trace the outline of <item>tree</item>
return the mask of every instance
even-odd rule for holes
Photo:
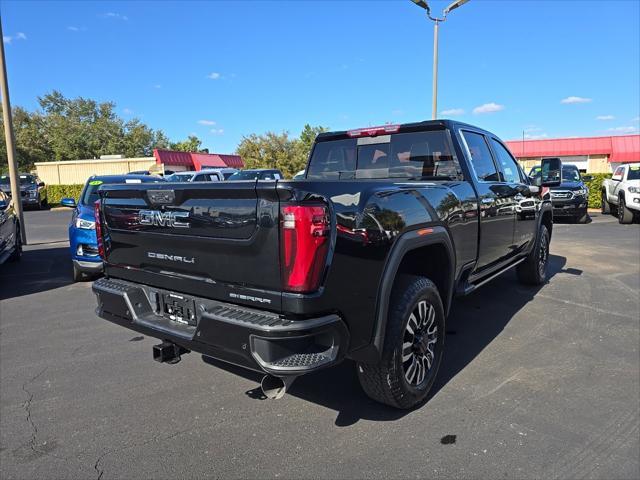
[[[198,137],[193,135],[189,135],[187,140],[170,144],[170,149],[172,150],[188,152],[199,152],[201,147],[202,142]]]
[[[286,177],[291,177],[304,168],[306,164],[310,150],[318,133],[326,131],[324,127],[312,127],[306,124],[299,138],[290,138],[288,132],[283,132],[279,134],[272,132],[268,132],[262,135],[253,134],[243,137],[235,152],[241,156],[249,168],[279,168]]]
[[[138,119],[133,119],[126,122],[115,113],[116,107],[114,102],[100,102],[82,97],[66,98],[60,91],[54,90],[38,98],[39,110],[30,112],[20,107],[13,108],[13,119],[16,141],[17,160],[21,171],[28,171],[32,169],[35,162],[95,158],[107,154],[123,154],[128,157],[151,156],[154,148],[168,149],[172,148],[185,151],[200,151],[202,141],[193,135],[184,141],[172,143],[162,130],[155,130],[143,123]],[[0,171],[6,170],[6,147],[3,135],[0,141]],[[0,114],[0,127],[3,127]]]

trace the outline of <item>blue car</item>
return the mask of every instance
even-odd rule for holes
[[[164,182],[164,178],[146,175],[128,175],[115,175],[93,176],[88,179],[77,203],[75,199],[65,198],[60,201],[62,205],[74,209],[68,229],[71,255],[73,266],[73,281],[81,281],[86,277],[102,273],[102,261],[99,255],[95,228],[94,203],[99,199],[98,190],[102,184],[146,183],[151,182]]]

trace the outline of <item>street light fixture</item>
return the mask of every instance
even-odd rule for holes
[[[445,21],[448,13],[468,2],[470,0],[456,0],[443,10],[443,14],[442,18],[434,17],[431,14],[431,10],[426,0],[410,0],[414,3],[425,10],[428,18],[434,22],[434,43],[433,66],[433,82],[432,105],[432,119],[437,119],[437,90],[438,68],[438,33],[439,23]]]

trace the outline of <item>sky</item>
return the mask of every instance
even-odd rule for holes
[[[136,117],[177,141],[195,133],[213,153],[232,153],[244,135],[269,131],[299,133],[306,122],[336,130],[425,120],[431,117],[433,26],[426,18],[423,10],[408,0],[380,1],[204,1],[198,2],[140,1],[43,2],[0,0],[0,7],[12,104],[36,110],[38,97],[56,88],[69,97],[79,96],[117,103],[117,113],[126,119]],[[486,128],[506,140],[526,138],[549,138],[639,133],[640,104],[640,0],[615,1],[544,1],[472,0],[450,14],[440,28],[438,112],[441,118],[454,118]],[[429,1],[434,13],[441,12],[449,2]]]

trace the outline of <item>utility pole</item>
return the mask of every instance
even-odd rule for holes
[[[434,41],[433,64],[432,99],[432,118],[434,121],[437,117],[437,101],[438,79],[438,36],[439,20],[435,20],[434,31]]]
[[[0,45],[0,93],[2,97],[2,102],[4,126],[7,156],[8,162],[13,207],[18,217],[20,224],[20,232],[22,244],[26,244],[26,234],[23,213],[18,168],[16,158],[16,154],[13,130],[12,117],[9,94],[4,47],[4,41]],[[3,37],[1,17],[0,18],[0,37]]]

